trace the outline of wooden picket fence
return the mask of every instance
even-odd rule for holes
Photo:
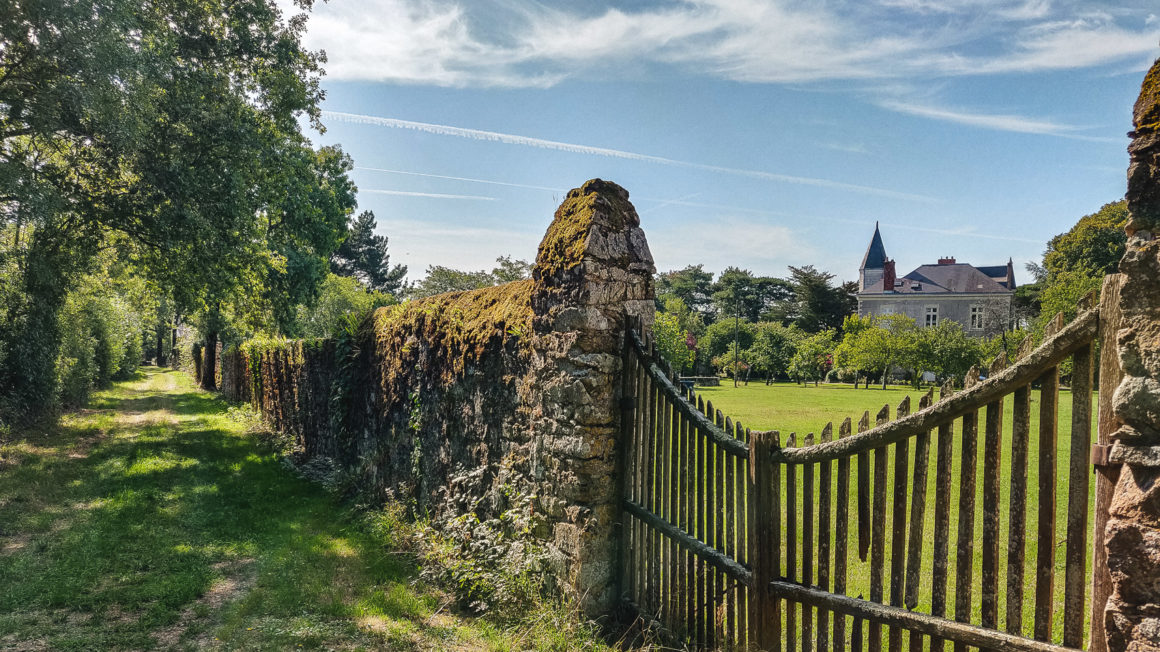
[[[813,650],[944,650],[948,642],[959,652],[968,649],[1059,650],[1083,648],[1086,635],[1087,561],[1089,554],[1093,350],[1098,334],[1098,311],[1088,299],[1078,317],[1066,326],[1058,315],[1038,348],[1022,347],[1013,362],[996,358],[983,381],[973,368],[957,394],[949,384],[922,397],[914,413],[907,397],[892,420],[885,405],[871,426],[868,412],[855,425],[849,420],[803,437],[746,429],[682,386],[658,357],[648,337],[630,329],[624,358],[624,482],[623,591],[630,606],[677,642],[692,649]],[[1068,460],[1060,460],[1059,411],[1060,365],[1072,360],[1071,417]],[[1061,563],[1057,564],[1057,489],[1061,463],[1067,476],[1066,536]],[[1031,432],[1032,383],[1040,388],[1038,428]],[[1028,469],[1036,468],[1038,500],[1028,505]],[[1036,514],[1036,531],[1030,539],[1024,535],[1029,509]],[[1004,437],[1004,407],[1010,397],[1010,439]],[[1053,627],[1054,616],[1062,610],[1061,627]]]

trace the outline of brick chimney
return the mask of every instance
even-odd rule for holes
[[[952,257],[942,258],[938,259],[938,265],[951,265],[956,264],[956,259]]]
[[[883,277],[883,291],[893,291],[896,278],[895,261],[891,260],[885,261],[883,266],[884,270]]]

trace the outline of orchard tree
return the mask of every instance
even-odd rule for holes
[[[681,328],[679,320],[676,314],[660,312],[656,314],[653,330],[657,351],[679,374],[691,369],[694,360],[694,351],[688,347],[688,332]]]
[[[776,322],[762,322],[755,325],[755,334],[752,344],[747,350],[747,358],[755,371],[765,377],[766,384],[770,384],[778,376],[788,376],[790,364],[797,349],[798,344],[805,336],[795,327],[786,327]]]
[[[798,381],[805,383],[811,380],[816,384],[824,377],[833,364],[834,340],[834,331],[826,330],[806,336],[797,343],[796,350],[790,361],[789,374]]]
[[[961,325],[951,320],[940,320],[937,325],[921,329],[914,334],[916,351],[912,360],[915,388],[919,386],[921,371],[930,371],[940,379],[964,377],[971,367],[982,362],[983,351],[980,340],[969,337],[964,331]]]

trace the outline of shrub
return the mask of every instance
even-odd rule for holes
[[[66,299],[59,316],[59,324],[61,339],[56,365],[57,403],[64,407],[73,407],[81,405],[86,401],[98,375],[97,350],[97,341],[93,334],[84,297],[70,294]]]

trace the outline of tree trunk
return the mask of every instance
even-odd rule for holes
[[[155,360],[156,366],[161,367],[165,365],[164,342],[164,322],[157,325],[156,334],[156,342],[157,350]]]
[[[172,365],[176,367],[180,361],[180,357],[178,351],[178,332],[179,314],[175,312],[172,323],[171,334],[171,343],[170,356]]]
[[[208,334],[206,338],[206,345],[203,355],[203,369],[202,388],[209,390],[216,390],[216,375],[217,355],[218,333],[214,331]]]

